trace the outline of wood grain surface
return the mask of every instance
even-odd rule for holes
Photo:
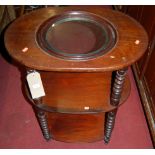
[[[115,108],[115,107],[110,104],[111,83],[112,77],[111,72],[99,73],[65,73],[45,72],[41,72],[41,75],[46,95],[43,99],[44,104],[49,106],[59,112],[66,113],[78,113],[82,112],[85,113],[94,112],[101,112],[99,111],[105,112],[109,111]],[[126,100],[129,95],[130,91],[130,83],[128,78],[126,78],[120,103],[122,103]]]
[[[52,138],[59,141],[70,142],[93,142],[101,140],[104,138],[104,125],[105,115],[104,113],[90,114],[86,114],[82,115],[78,114],[70,114],[52,113],[48,113],[49,126],[52,136]]]
[[[91,7],[63,7],[59,8],[52,7],[46,8],[35,11],[32,12],[19,18],[12,23],[7,30],[5,36],[5,44],[8,51],[11,56],[19,62],[24,65],[34,69],[50,71],[64,71],[85,72],[108,71],[117,70],[130,65],[140,58],[146,50],[148,39],[146,32],[140,24],[130,17],[122,13],[108,9],[99,9]],[[83,11],[95,14],[106,20],[112,24],[117,32],[118,37],[117,38],[117,42],[115,46],[109,52],[102,56],[93,59],[80,61],[70,60],[66,60],[58,58],[54,56],[50,56],[41,49],[38,45],[36,41],[36,35],[37,31],[42,23],[48,19],[54,16],[61,14],[67,11]],[[27,51],[22,52],[26,47]]]

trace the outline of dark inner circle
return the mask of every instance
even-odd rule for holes
[[[46,33],[46,41],[48,45],[49,49],[59,53],[75,55],[82,54],[88,54],[97,50],[101,48],[104,49],[104,45],[106,49],[106,46],[108,42],[108,35],[105,28],[104,30],[99,24],[98,26],[95,22],[82,20],[72,20],[70,21],[60,22],[52,24],[48,29]]]

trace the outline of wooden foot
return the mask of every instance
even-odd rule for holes
[[[112,90],[110,100],[111,105],[116,106],[116,109],[107,113],[105,124],[105,133],[104,140],[106,144],[110,141],[110,138],[114,127],[116,114],[117,112],[117,107],[120,101],[123,85],[125,80],[125,76],[127,71],[127,68],[124,69],[116,71],[116,74],[113,85],[112,86]]]

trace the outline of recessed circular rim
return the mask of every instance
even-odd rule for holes
[[[148,42],[148,36],[145,30],[137,21],[130,17],[120,12],[109,9],[89,7],[79,7],[75,6],[73,7],[52,7],[40,9],[37,10],[22,16],[14,21],[8,28],[5,32],[4,40],[6,49],[11,57],[24,66],[38,70],[48,71],[65,72],[101,72],[118,70],[125,67],[129,66],[138,60],[145,52],[147,48]],[[42,24],[50,18],[51,18],[69,11],[77,12],[77,10],[95,15],[106,20],[113,25],[116,30],[117,34],[117,41],[114,47],[108,52],[104,55],[93,59],[81,60],[75,60],[61,59],[55,56],[53,56],[44,51],[38,44],[36,36],[39,29]],[[26,47],[28,48],[28,52],[23,52],[22,49]],[[140,42],[137,46],[135,43],[136,40],[140,40]]]
[[[80,11],[69,11],[59,15],[50,18],[41,24],[36,34],[36,38],[38,45],[42,48],[44,52],[52,56],[55,56],[59,58],[70,60],[84,60],[99,57],[97,56],[101,56],[107,53],[108,52],[115,46],[117,38],[117,34],[115,29],[107,20],[96,15],[91,13]],[[78,54],[69,54],[60,50],[49,44],[46,38],[47,32],[48,34],[49,29],[51,29],[52,25],[56,26],[60,24],[69,21],[77,21],[88,22],[95,25],[99,28],[103,30],[103,33],[100,35],[108,36],[106,39],[105,43],[99,48],[96,50],[88,52],[90,53]]]

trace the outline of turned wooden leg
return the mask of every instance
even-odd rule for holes
[[[114,106],[117,106],[119,104],[120,100],[123,87],[123,85],[125,80],[125,76],[127,72],[127,68],[124,69],[116,71],[116,74],[112,88],[112,90],[110,100],[110,104]]]
[[[115,121],[115,117],[117,112],[117,108],[116,110],[111,111],[107,113],[106,118],[105,133],[104,140],[106,144],[110,141],[110,136],[111,138],[112,131],[114,127]]]
[[[48,126],[45,112],[41,110],[35,110],[37,111],[37,115],[41,129],[42,129],[43,135],[44,137],[47,141],[51,139],[51,137]]]
[[[47,121],[46,114],[45,112],[37,108],[36,109],[36,114],[38,118],[39,123],[42,130],[42,131],[44,137],[47,141],[51,139],[50,131],[49,130]],[[38,102],[42,102],[40,100],[42,99],[37,99],[39,100],[35,100],[36,105]]]
[[[112,90],[110,100],[110,104],[114,106],[116,106],[116,109],[107,113],[106,117],[105,126],[105,134],[104,139],[105,143],[108,143],[110,140],[110,136],[111,138],[112,131],[114,127],[116,114],[117,112],[117,107],[119,103],[120,101],[123,85],[125,80],[125,76],[127,71],[127,68],[124,69],[116,71],[116,75],[114,81],[114,83],[112,85]]]
[[[43,135],[46,140],[50,140],[51,138],[50,132],[48,126],[46,115],[46,113],[42,110],[37,107],[38,104],[42,104],[42,98],[41,97],[39,98],[32,99],[34,103],[34,107],[36,114],[37,117],[42,131]],[[26,72],[27,70],[27,74],[29,74],[35,72],[35,70],[27,69]]]

